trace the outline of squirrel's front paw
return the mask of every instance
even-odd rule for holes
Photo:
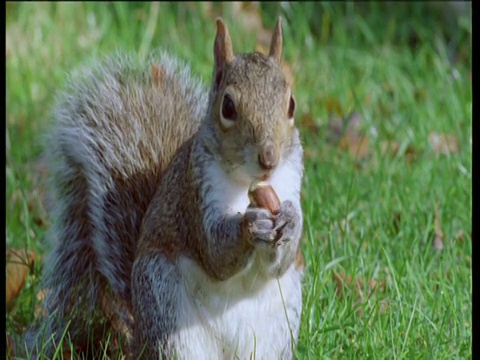
[[[276,239],[277,233],[274,227],[274,220],[271,215],[270,211],[264,209],[253,207],[249,207],[246,211],[244,215],[245,226],[247,227],[247,231],[253,243],[266,243],[270,244]]]
[[[276,232],[275,245],[279,246],[284,242],[288,241],[292,239],[296,236],[299,227],[301,226],[300,221],[300,217],[297,212],[292,202],[286,199],[281,205],[280,213],[276,217],[274,225],[274,229]]]

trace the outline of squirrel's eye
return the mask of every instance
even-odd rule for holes
[[[230,96],[231,95],[225,94],[223,101],[222,108],[222,115],[225,119],[233,121],[237,119],[237,114],[234,103]]]
[[[292,119],[293,119],[295,110],[295,101],[293,96],[294,95],[290,96],[289,105],[287,115],[289,120]]]

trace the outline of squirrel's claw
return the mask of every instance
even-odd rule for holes
[[[275,245],[280,246],[284,242],[288,241],[293,238],[295,232],[296,234],[295,227],[298,221],[298,216],[292,202],[286,199],[281,205],[281,209],[275,221],[274,229],[277,233],[275,240]]]
[[[275,238],[277,234],[273,227],[274,227],[274,223],[270,213],[268,210],[257,208],[248,208],[244,216],[244,218],[247,223],[249,233],[251,236],[252,242],[256,242],[271,243]]]

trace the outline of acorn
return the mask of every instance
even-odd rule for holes
[[[250,185],[248,192],[248,196],[251,204],[256,207],[265,208],[267,209],[274,215],[278,214],[280,211],[281,202],[278,196],[270,184],[266,181],[258,180],[254,180]]]

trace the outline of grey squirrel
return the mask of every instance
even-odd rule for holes
[[[303,172],[303,152],[298,131],[294,123],[295,100],[281,68],[282,44],[281,18],[276,23],[268,55],[258,53],[234,54],[227,25],[218,17],[214,49],[213,81],[209,92],[191,73],[187,65],[163,52],[143,64],[122,55],[108,58],[75,74],[58,100],[54,113],[56,121],[50,133],[46,153],[50,161],[51,186],[54,205],[50,235],[55,241],[44,275],[47,292],[40,324],[27,332],[26,347],[33,356],[41,347],[44,354],[54,350],[65,333],[76,344],[91,343],[111,330],[125,341],[125,350],[136,358],[221,359],[291,359],[298,335],[302,306],[301,283],[304,267],[300,246],[303,219],[300,201],[300,191]],[[282,202],[278,214],[251,204],[247,194],[250,183],[259,179],[268,181]]]

